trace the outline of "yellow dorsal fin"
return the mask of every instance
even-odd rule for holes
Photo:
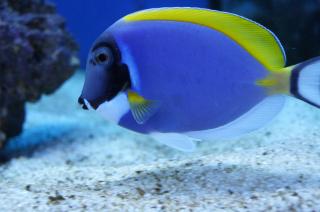
[[[154,9],[146,10],[131,14],[125,17],[124,20],[128,22],[140,21],[163,20],[170,21],[187,22],[200,25],[205,26],[223,33],[235,41],[248,51],[253,56],[269,70],[278,70],[284,67],[286,62],[286,57],[283,49],[277,37],[270,31],[264,27],[250,20],[234,14],[198,8],[161,8],[159,9]]]

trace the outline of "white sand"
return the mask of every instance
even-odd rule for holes
[[[219,211],[224,209],[242,211],[320,211],[320,110],[291,99],[281,114],[273,123],[261,131],[238,139],[201,142],[197,151],[191,154],[184,154],[158,144],[147,137],[134,134],[109,124],[96,115],[82,110],[76,103],[82,84],[83,76],[78,74],[53,96],[43,98],[40,103],[28,106],[28,116],[24,134],[14,141],[21,143],[31,142],[36,143],[45,142],[46,144],[29,157],[20,157],[0,167],[0,211],[107,211],[162,211]]]

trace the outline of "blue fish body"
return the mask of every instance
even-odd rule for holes
[[[265,89],[257,86],[254,82],[265,77],[268,73],[264,66],[260,63],[241,46],[224,34],[206,27],[190,23],[163,21],[144,21],[146,22],[119,23],[112,27],[111,32],[122,53],[131,55],[131,60],[127,64],[133,64],[136,70],[134,78],[138,78],[139,82],[133,85],[135,90],[147,99],[154,99],[160,102],[161,106],[155,115],[144,125],[137,124],[129,111],[121,120],[119,124],[124,127],[140,132],[158,131],[163,132],[183,132],[210,129],[229,123],[245,113],[266,97]]]

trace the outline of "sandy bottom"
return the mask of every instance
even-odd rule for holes
[[[78,73],[55,94],[49,97],[45,97],[37,104],[28,106],[28,115],[24,134],[14,139],[5,151],[0,152],[1,156],[8,155],[17,157],[0,167],[0,211],[91,211],[100,211],[104,209],[123,211],[177,211],[221,211],[226,209],[244,211],[285,211],[289,210],[310,211],[320,211],[320,111],[301,102],[289,99],[285,108],[273,123],[260,131],[238,139],[205,141],[200,143],[197,151],[190,154],[182,153],[161,145],[147,137],[135,134],[111,125],[96,114],[83,111],[76,103],[82,84],[83,76]]]

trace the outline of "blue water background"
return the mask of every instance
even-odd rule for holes
[[[79,44],[80,46],[80,51],[79,55],[83,67],[84,66],[89,49],[94,40],[107,28],[117,20],[130,13],[147,8],[164,7],[184,6],[193,7],[208,7],[208,1],[206,0],[167,0],[116,0],[113,1],[109,0],[67,0],[50,0],[57,5],[58,12],[66,18],[68,28]]]

